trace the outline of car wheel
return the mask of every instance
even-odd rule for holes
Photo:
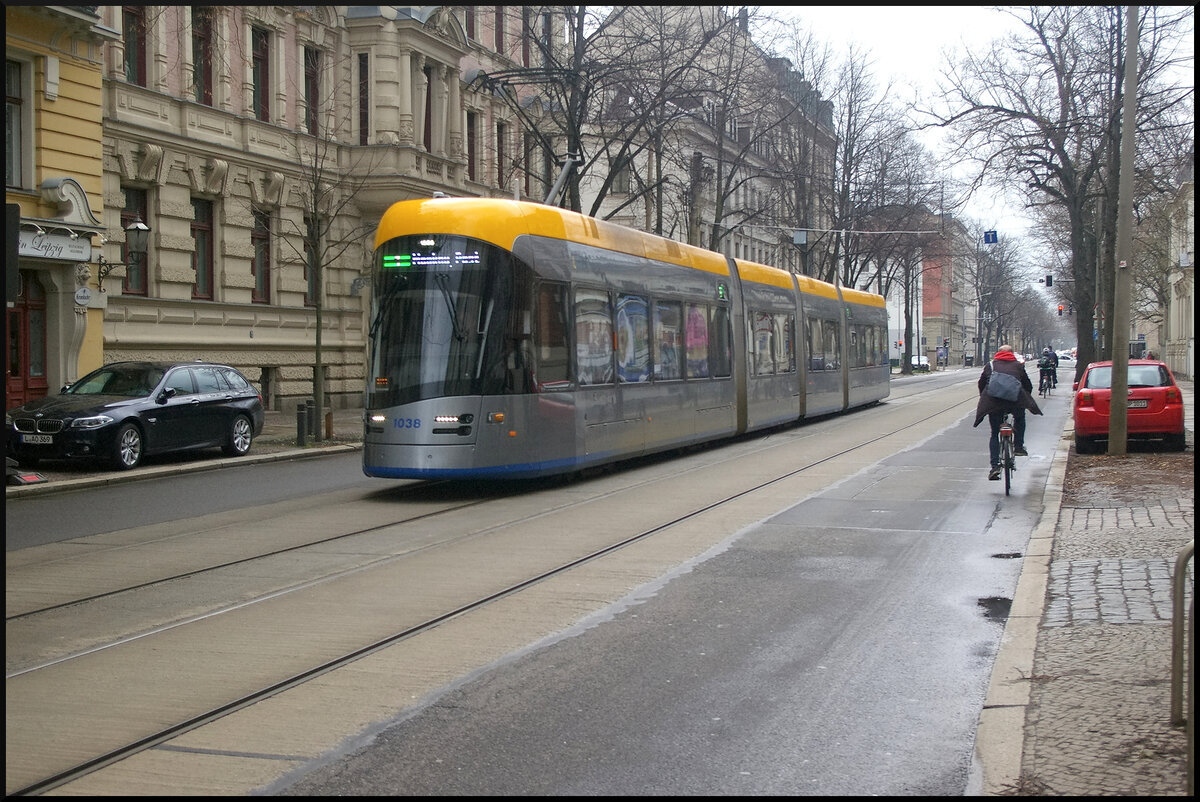
[[[1181,432],[1177,434],[1170,434],[1165,437],[1164,443],[1167,451],[1183,452],[1186,448],[1186,441],[1185,434]]]
[[[250,450],[253,436],[253,428],[249,419],[239,414],[232,422],[227,443],[223,447],[223,453],[232,456],[243,456]]]
[[[126,423],[119,428],[115,441],[111,460],[113,467],[119,470],[127,470],[136,467],[140,462],[143,455],[144,443],[141,431],[134,423]]]

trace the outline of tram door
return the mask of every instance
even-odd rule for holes
[[[7,309],[8,337],[5,408],[11,409],[34,399],[46,396],[48,391],[46,368],[46,298],[44,288],[33,272],[20,271],[20,289],[15,303]]]

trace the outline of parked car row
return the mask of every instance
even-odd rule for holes
[[[260,393],[242,373],[227,365],[204,362],[137,361],[108,364],[63,387],[59,394],[37,399],[6,412],[7,454],[23,466],[34,467],[43,459],[87,459],[105,461],[119,471],[136,467],[144,456],[218,447],[231,456],[245,455],[264,426],[264,408]]]

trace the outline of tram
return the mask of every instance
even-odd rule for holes
[[[367,476],[398,479],[522,479],[572,472],[643,455],[717,440],[877,403],[889,395],[886,307],[882,296],[837,286],[761,264],[733,258],[554,207],[512,199],[436,198],[398,201],[383,214],[375,236],[364,424],[363,469]]]

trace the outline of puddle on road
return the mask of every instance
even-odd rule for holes
[[[988,619],[1002,623],[1006,621],[1009,615],[1012,603],[1011,599],[1000,597],[989,597],[977,599],[977,605],[983,609],[985,615]]]

